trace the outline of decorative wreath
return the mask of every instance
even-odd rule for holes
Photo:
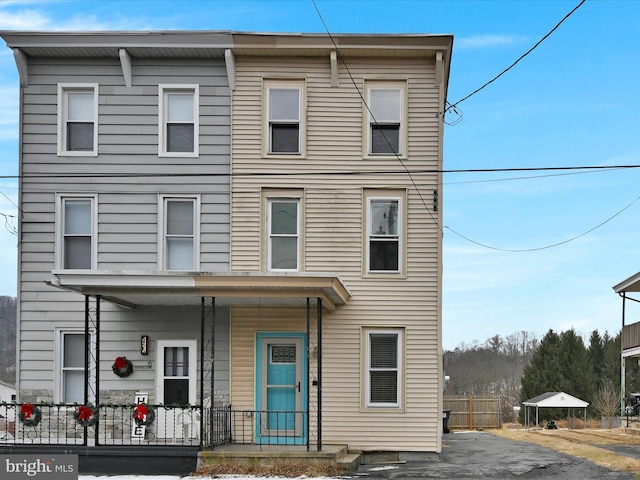
[[[96,408],[91,404],[87,404],[86,406],[84,405],[79,406],[77,410],[74,413],[74,418],[81,426],[86,427],[90,427],[96,425],[98,421],[98,413]]]
[[[19,419],[22,424],[26,426],[32,426],[34,427],[38,425],[41,419],[41,412],[40,408],[30,403],[22,404],[19,415]]]
[[[117,357],[112,365],[112,369],[114,373],[120,377],[127,377],[131,374],[133,370],[133,366],[132,362],[125,357]]]
[[[151,425],[155,418],[155,410],[150,406],[144,403],[140,403],[134,407],[133,414],[133,419],[137,426],[144,426]]]

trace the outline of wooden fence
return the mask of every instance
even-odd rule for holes
[[[463,429],[468,430],[498,428],[502,428],[501,402],[500,398],[481,398],[471,396],[458,398],[450,397],[444,397],[444,410],[449,411],[448,429]]]

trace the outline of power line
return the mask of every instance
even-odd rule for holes
[[[26,174],[11,176],[0,176],[0,179],[4,178],[19,179],[59,178],[63,179],[102,178],[147,178],[170,177],[256,177],[283,176],[320,176],[324,175],[331,176],[352,176],[377,174],[384,175],[402,172],[388,168],[387,170],[345,170],[331,171],[325,170],[317,171],[294,172],[290,170],[279,172],[224,173],[180,173],[176,172],[160,173],[102,173],[74,174],[68,173]],[[411,174],[426,174],[481,173],[520,172],[555,171],[598,170],[632,169],[640,168],[640,164],[614,165],[596,165],[529,167],[482,168],[462,169],[409,169],[403,164],[403,172]]]
[[[527,252],[531,252],[549,249],[555,247],[568,243],[584,236],[592,232],[601,227],[616,217],[629,208],[639,200],[640,200],[640,195],[631,202],[611,216],[602,222],[580,234],[562,241],[544,246],[525,249],[514,249],[500,248],[481,243],[463,235],[447,226],[443,227],[461,238],[479,246],[493,250],[505,252],[514,252],[518,253]]]
[[[455,109],[459,104],[476,94],[495,81],[510,70],[517,64],[534,50],[556,30],[560,27],[561,24],[565,21],[587,1],[585,0],[581,0],[581,2],[573,9],[543,37],[532,47],[508,67],[501,72],[496,76],[469,94],[463,98],[454,103],[449,105],[445,110],[445,113],[453,109],[455,113],[459,113]]]
[[[395,155],[397,161],[403,166],[417,193],[422,203],[438,230],[444,234],[444,228],[472,243],[489,249],[507,252],[530,252],[548,249],[571,242],[603,226],[638,201],[639,197],[609,218],[581,234],[560,242],[540,247],[525,249],[508,249],[500,248],[478,242],[461,234],[447,226],[441,227],[429,209],[413,178],[414,172],[410,171],[396,152]],[[454,124],[462,120],[462,116],[456,109],[457,105],[474,95],[506,73],[536,48],[547,38],[587,0],[583,0],[570,12],[550,31],[530,49],[505,70],[488,82],[457,102],[448,106],[445,112],[452,110],[461,117]],[[344,65],[354,86],[357,90],[364,105],[373,119],[374,123],[377,123],[371,111],[351,74],[345,61],[341,56],[340,51],[317,6],[315,0],[311,0],[336,50],[338,57]],[[539,168],[527,168],[483,169],[448,170],[436,171],[443,173],[459,173],[509,171],[538,171]],[[543,169],[548,171],[561,170],[576,170],[580,167],[550,167]],[[599,166],[587,168],[591,169],[608,169],[617,168],[614,166]],[[383,131],[383,137],[389,146],[391,146]],[[623,168],[630,168],[630,166],[624,166]],[[448,103],[445,98],[445,105]]]

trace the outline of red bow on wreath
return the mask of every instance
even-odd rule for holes
[[[148,408],[143,404],[140,404],[135,407],[134,411],[135,411],[133,419],[138,422],[144,422],[149,412]]]
[[[127,362],[126,358],[122,357],[117,357],[115,360],[113,367],[113,368],[118,369],[123,369],[127,367]]]
[[[28,403],[30,404],[23,404],[21,407],[21,413],[24,420],[30,420],[33,414],[33,410],[34,410],[33,404]]]
[[[90,421],[93,415],[93,411],[91,408],[84,406],[80,406],[78,409],[78,420],[87,422]]]

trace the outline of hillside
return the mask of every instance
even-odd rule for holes
[[[15,383],[16,365],[16,328],[17,302],[15,297],[7,296],[0,296],[0,380],[13,384]]]

